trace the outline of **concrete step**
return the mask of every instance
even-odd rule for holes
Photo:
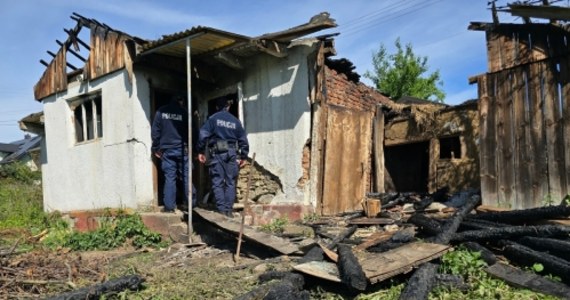
[[[141,213],[141,218],[146,227],[153,231],[162,234],[163,239],[181,243],[188,243],[188,228],[187,221],[185,221],[184,216],[179,210],[175,213],[165,213],[157,212]]]

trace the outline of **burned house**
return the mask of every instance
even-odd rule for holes
[[[481,187],[484,204],[514,209],[529,208],[558,203],[570,192],[570,68],[569,63],[570,47],[568,42],[570,34],[566,26],[555,23],[561,19],[567,21],[568,8],[514,4],[507,11],[528,21],[532,18],[543,18],[552,19],[550,23],[534,23],[514,24],[499,23],[497,17],[493,23],[472,22],[468,29],[485,32],[487,44],[488,72],[472,77],[470,83],[477,83],[480,102],[479,116],[480,120]]]
[[[65,31],[69,34],[66,41],[58,41],[59,49],[50,62],[44,62],[46,70],[34,88],[35,98],[43,103],[43,129],[33,129],[45,137],[44,157],[42,166],[45,210],[68,212],[111,208],[154,209],[160,205],[160,171],[150,153],[150,126],[154,112],[174,94],[189,94],[192,129],[198,128],[212,111],[212,100],[229,96],[238,100],[232,111],[244,124],[250,143],[250,153],[256,153],[256,168],[261,177],[277,183],[260,185],[278,187],[277,191],[267,191],[259,215],[270,209],[298,215],[307,211],[329,214],[360,209],[362,199],[372,188],[372,125],[377,104],[391,101],[363,84],[350,79],[325,58],[335,55],[333,35],[304,38],[308,34],[337,26],[327,13],[320,13],[305,24],[279,32],[249,37],[212,28],[198,26],[151,41],[131,36],[97,21],[73,13],[75,27]],[[201,195],[205,194],[203,169],[197,168],[192,177]],[[72,57],[84,66],[77,66],[69,61]]]
[[[459,105],[451,106],[411,97],[403,97],[397,102],[402,106],[400,114],[386,114],[385,119],[383,154],[385,163],[384,183],[386,192],[415,192],[432,193],[439,189],[447,187],[452,192],[479,187],[479,164],[478,141],[479,124],[477,116],[477,100],[471,100]]]

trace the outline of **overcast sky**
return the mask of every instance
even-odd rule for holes
[[[158,39],[163,35],[182,31],[198,25],[207,26],[249,36],[255,36],[285,29],[308,22],[311,17],[321,12],[328,12],[339,26],[316,34],[340,33],[335,42],[338,58],[347,58],[355,64],[357,72],[361,74],[372,69],[372,54],[383,44],[391,51],[396,38],[400,37],[402,44],[411,43],[416,54],[427,57],[430,71],[440,70],[444,84],[443,88],[447,95],[445,101],[449,104],[457,104],[476,97],[476,86],[468,85],[468,77],[486,72],[485,33],[466,30],[471,21],[491,21],[491,15],[486,0],[313,0],[309,1],[293,0],[282,1],[266,0],[223,0],[219,1],[187,0],[80,0],[0,0],[0,143],[7,143],[23,138],[25,133],[18,129],[17,121],[28,114],[42,110],[42,106],[33,97],[33,87],[46,69],[38,60],[51,61],[46,51],[57,52],[56,40],[64,41],[67,37],[63,29],[72,29],[76,23],[69,17],[75,12],[87,18],[93,18],[113,28],[144,39]],[[521,22],[503,13],[500,17],[501,22]],[[507,1],[499,1],[498,5],[504,5]]]

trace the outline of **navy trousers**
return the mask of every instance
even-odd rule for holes
[[[165,210],[174,210],[176,207],[177,181],[178,176],[181,178],[184,186],[184,204],[187,205],[189,192],[188,181],[188,156],[182,148],[169,148],[162,151],[161,166],[165,178],[163,194],[163,199]],[[193,185],[192,187],[192,202],[194,206],[196,203],[196,191]]]
[[[231,212],[236,198],[236,179],[238,175],[239,169],[237,161],[236,151],[231,148],[228,152],[222,153],[216,153],[212,154],[212,158],[209,164],[209,173],[211,181],[211,186],[216,204],[217,210],[221,212]]]

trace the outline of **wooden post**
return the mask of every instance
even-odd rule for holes
[[[376,192],[381,193],[385,192],[385,179],[384,172],[385,168],[384,159],[384,121],[385,123],[384,114],[381,107],[383,107],[381,104],[376,106],[376,115],[374,121],[374,127],[373,131],[374,137],[373,145],[374,153],[375,180]]]
[[[239,258],[241,247],[243,233],[246,213],[249,211],[249,206],[248,202],[249,198],[249,192],[251,185],[251,179],[255,164],[255,154],[254,152],[252,158],[252,162],[248,175],[247,186],[244,201],[244,207],[242,212],[239,236],[238,237],[238,242],[235,256],[234,257],[234,261],[237,262],[239,261]]]

